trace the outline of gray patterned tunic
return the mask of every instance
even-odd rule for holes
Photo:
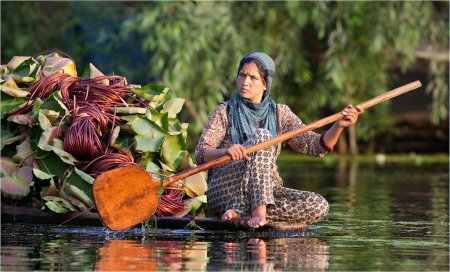
[[[284,187],[276,164],[276,160],[280,153],[281,145],[274,146],[258,151],[250,155],[252,161],[232,161],[222,166],[216,167],[209,171],[207,196],[209,208],[220,217],[228,209],[234,210],[242,215],[249,215],[259,205],[267,205],[267,221],[272,222],[290,222],[310,224],[321,220],[328,212],[328,203],[323,197],[316,193],[296,190]],[[211,114],[195,150],[197,164],[203,164],[203,154],[207,149],[216,148],[227,148],[233,145],[228,129],[228,123],[225,104],[219,104]],[[320,134],[313,132],[307,132],[286,141],[293,150],[314,157],[322,157],[328,152],[320,142]],[[281,104],[277,104],[277,116],[280,134],[300,128],[305,124],[292,112],[288,106]],[[267,130],[260,129],[242,145],[249,146],[266,140],[273,137]]]

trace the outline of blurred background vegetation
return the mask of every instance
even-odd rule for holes
[[[188,144],[192,150],[211,111],[218,103],[231,97],[235,90],[236,71],[240,58],[248,52],[257,50],[267,52],[275,61],[277,70],[272,93],[276,101],[287,104],[306,124],[339,111],[348,103],[359,103],[388,90],[416,80],[422,80],[423,88],[367,110],[356,127],[350,128],[338,143],[339,153],[410,152],[448,152],[449,1],[330,2],[324,1],[252,2],[89,2],[67,1],[53,2],[1,1],[1,63],[5,64],[15,55],[33,56],[48,50],[58,50],[67,53],[75,60],[79,74],[91,62],[106,75],[124,75],[132,84],[163,83],[171,89],[174,96],[185,98],[186,102],[180,119],[190,123]]]

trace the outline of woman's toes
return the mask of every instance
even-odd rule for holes
[[[222,220],[233,220],[239,218],[240,218],[240,214],[238,213],[233,210],[227,210],[222,216]]]

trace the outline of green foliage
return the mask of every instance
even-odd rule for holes
[[[155,3],[146,6],[134,17],[124,22],[122,30],[130,35],[136,33],[144,36],[142,49],[154,53],[149,67],[151,72],[173,87],[178,95],[186,98],[189,117],[195,120],[193,129],[197,134],[206,122],[207,114],[222,100],[230,97],[234,91],[234,80],[239,59],[250,50],[264,50],[273,57],[278,67],[272,93],[278,101],[286,103],[305,120],[314,120],[327,114],[337,112],[348,103],[358,103],[387,91],[395,79],[389,70],[398,64],[404,72],[415,62],[417,49],[424,44],[429,44],[438,51],[448,45],[448,32],[442,23],[449,19],[442,13],[446,10],[428,2],[232,2],[222,3],[200,2],[185,2]],[[385,134],[393,129],[393,123],[386,104],[370,110],[359,128],[358,137],[367,141]],[[434,110],[437,122],[448,115],[448,92],[444,92],[449,83],[443,70],[448,71],[448,61],[438,68],[430,69],[435,78],[427,88],[434,93]],[[445,34],[438,40],[430,41],[428,30],[439,29]],[[431,20],[433,27],[427,24]]]
[[[231,97],[235,90],[235,77],[239,59],[249,51],[258,50],[265,51],[274,58],[277,69],[272,94],[279,102],[286,103],[306,122],[337,112],[348,102],[357,103],[386,91],[401,81],[391,71],[399,69],[403,72],[418,68],[430,79],[425,89],[434,97],[432,106],[434,122],[438,123],[448,119],[448,47],[449,35],[448,1],[353,1],[215,2],[202,1],[162,2],[21,2],[2,2],[2,63],[16,55],[27,55],[53,48],[67,52],[86,66],[87,60],[99,63],[107,74],[125,74],[133,82],[159,82],[163,86],[170,86],[174,95],[185,99],[184,109],[179,115],[182,120],[188,120],[191,124],[190,132],[196,140],[212,109],[220,102]],[[382,137],[394,127],[387,104],[369,109],[358,128],[357,138],[367,141]],[[21,97],[2,100],[2,110],[16,106],[22,102]],[[59,16],[49,16],[56,11]],[[195,140],[187,144],[196,145]]]

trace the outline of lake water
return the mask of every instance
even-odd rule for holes
[[[117,233],[108,232],[103,228],[85,228],[2,224],[1,255],[1,271],[28,271],[32,270],[53,271],[131,270],[148,271],[160,270],[167,271],[215,271],[219,270],[234,271],[296,271],[300,270],[393,271],[449,271],[449,163],[425,163],[418,161],[407,163],[386,163],[382,165],[371,162],[362,163],[322,160],[315,162],[285,159],[279,162],[281,174],[287,187],[319,192],[330,202],[330,212],[323,222],[312,225],[306,232],[213,232],[201,230],[189,230],[133,229],[127,232]]]

